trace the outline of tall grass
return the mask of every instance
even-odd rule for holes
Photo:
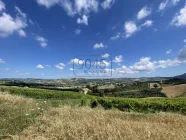
[[[45,110],[48,108],[46,107],[48,106],[44,105],[44,102],[38,104],[35,100],[17,96],[14,95],[10,95],[6,93],[1,93],[0,91],[0,139],[8,137],[11,137],[11,135],[15,134],[22,131],[22,130],[35,122],[35,118]]]
[[[54,108],[50,110],[38,118],[35,125],[31,126],[26,129],[21,133],[12,137],[16,140],[20,139],[29,140],[46,140],[44,139],[53,140],[114,140],[186,140],[186,126],[185,128],[186,121],[186,117],[181,115],[169,114],[159,113],[161,114],[144,114],[124,113],[117,111],[109,110],[111,111],[106,111],[101,109],[79,108],[73,108],[65,106],[58,108]]]

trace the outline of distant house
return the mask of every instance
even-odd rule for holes
[[[80,88],[80,93],[86,94],[91,92],[91,90],[87,88],[82,88],[81,90]]]

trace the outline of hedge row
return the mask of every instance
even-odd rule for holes
[[[135,98],[134,99],[128,98],[105,98],[101,99],[102,98],[98,99],[98,103],[102,105],[105,109],[117,108],[122,111],[126,111],[131,112],[131,111],[138,112],[146,112],[146,113],[150,112],[154,113],[155,112],[161,112],[159,111],[166,112],[175,112],[183,114],[186,114],[186,99],[182,98],[161,98],[148,99],[148,98],[141,99]]]
[[[66,91],[50,90],[45,89],[31,88],[14,87],[10,87],[2,86],[4,87],[0,87],[0,91],[6,91],[10,93],[11,94],[20,95],[29,97],[39,99],[79,99],[84,97],[86,95],[81,94],[77,92],[70,91]]]

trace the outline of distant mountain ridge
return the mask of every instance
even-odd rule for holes
[[[172,77],[174,78],[178,78],[181,79],[186,80],[186,73],[184,73],[184,74],[176,76]]]

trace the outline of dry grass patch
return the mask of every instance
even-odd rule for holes
[[[180,95],[186,91],[186,84],[182,84],[180,85],[169,86],[163,87],[162,93],[163,92],[164,93],[169,97],[175,97]]]
[[[30,125],[34,124],[34,120],[40,113],[41,115],[42,111],[40,105],[33,99],[26,98],[8,94],[9,93],[0,93],[0,139],[2,139],[10,136],[22,131],[24,129]]]
[[[186,126],[185,128],[186,121],[186,117],[181,115],[160,113],[161,114],[148,114],[126,113],[111,110],[107,111],[100,109],[80,108],[62,107],[58,108],[52,109],[41,116],[37,120],[36,125],[31,126],[26,129],[21,133],[12,138],[16,140],[18,139],[31,140],[29,139],[36,140],[96,140],[124,140],[122,139],[131,140],[148,140],[146,139],[155,140],[186,140]]]

